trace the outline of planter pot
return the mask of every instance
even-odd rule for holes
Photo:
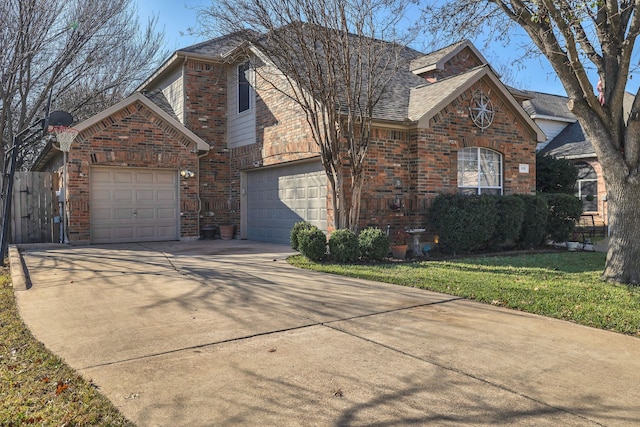
[[[408,248],[408,245],[399,245],[395,246],[390,247],[393,258],[401,259],[405,259]]]
[[[579,247],[579,242],[578,242],[568,241],[570,242],[566,242],[567,248],[570,251],[577,251]]]
[[[218,228],[220,228],[220,233],[221,239],[225,240],[229,240],[233,238],[234,230],[234,225],[222,225]]]

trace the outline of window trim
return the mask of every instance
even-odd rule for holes
[[[490,190],[499,190],[500,195],[504,195],[504,156],[498,151],[483,147],[476,146],[472,147],[465,147],[457,152],[457,189],[475,189],[477,195],[483,194],[482,189]],[[483,152],[487,152],[497,154],[499,161],[499,186],[481,186],[481,172],[480,161]],[[463,152],[468,151],[475,150],[477,157],[476,156],[477,162],[476,181],[475,185],[463,185],[460,181],[460,171],[461,161],[460,157]]]
[[[582,201],[583,205],[583,213],[595,213],[599,212],[598,194],[599,188],[599,182],[597,173],[594,167],[588,162],[581,161],[574,164],[577,169],[583,168],[584,169],[589,168],[589,173],[587,176],[591,174],[595,175],[595,178],[576,178],[576,196]],[[582,192],[582,183],[595,183],[595,194],[590,194],[594,197],[594,201],[587,201],[586,197],[588,194],[583,197]],[[595,204],[595,209],[591,210],[585,209],[585,204]]]
[[[250,63],[247,61],[237,65],[236,70],[236,111],[238,115],[244,114],[252,110],[253,106],[252,98],[251,93],[251,85],[245,73],[250,70]],[[241,110],[241,99],[244,95],[242,92],[242,86],[246,84],[246,102],[247,108]]]

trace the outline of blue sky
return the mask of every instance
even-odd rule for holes
[[[525,68],[510,66],[523,54],[515,47],[504,47],[495,42],[489,49],[484,47],[485,40],[471,40],[494,68],[500,73],[511,67],[510,77],[505,75],[507,84],[522,89],[554,94],[565,95],[564,90],[545,58],[536,58],[528,59],[524,62]],[[187,29],[196,23],[196,13],[193,7],[209,5],[211,0],[137,0],[139,16],[143,23],[152,14],[158,15],[158,30],[165,30],[165,48],[172,52],[178,49],[203,41],[205,39],[188,35]],[[640,80],[640,73],[634,79],[630,81],[629,90],[637,90]],[[432,49],[418,44],[416,48],[427,53]],[[524,36],[518,42],[526,42]],[[429,41],[424,40],[424,45]]]

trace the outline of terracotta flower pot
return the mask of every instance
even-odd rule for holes
[[[390,247],[392,254],[393,258],[401,259],[405,259],[408,248],[408,245],[392,245]]]
[[[225,240],[229,240],[233,238],[234,230],[234,225],[222,225],[218,228],[220,228],[220,233],[221,239]]]

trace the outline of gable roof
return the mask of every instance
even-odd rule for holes
[[[72,127],[79,132],[83,131],[98,123],[106,118],[136,102],[140,102],[173,127],[179,132],[196,145],[198,151],[207,151],[211,148],[206,142],[196,135],[176,119],[175,114],[173,116],[165,111],[143,94],[136,92],[123,100]],[[34,163],[32,170],[37,170],[44,165],[54,156],[58,153],[49,141]]]
[[[529,91],[525,92],[530,94],[531,98],[523,102],[523,106],[526,112],[534,119],[547,119],[572,123],[577,120],[574,114],[567,107],[568,98],[565,96]]]
[[[420,74],[435,69],[443,69],[446,62],[452,58],[464,49],[468,47],[482,64],[488,64],[488,61],[484,57],[469,40],[463,40],[433,52],[426,54],[411,61],[409,70],[416,74]]]
[[[546,136],[540,128],[523,110],[521,106],[506,87],[500,81],[488,65],[483,65],[461,74],[437,81],[433,83],[412,88],[408,112],[408,119],[418,122],[419,127],[429,128],[429,120],[455,99],[462,92],[468,89],[475,83],[485,77],[489,78],[494,85],[516,113],[520,115],[523,119],[535,133],[538,142],[546,141]]]
[[[579,123],[576,121],[565,128],[548,144],[541,150],[541,153],[549,154],[555,157],[571,159],[595,157],[596,155],[592,145],[586,138]]]

